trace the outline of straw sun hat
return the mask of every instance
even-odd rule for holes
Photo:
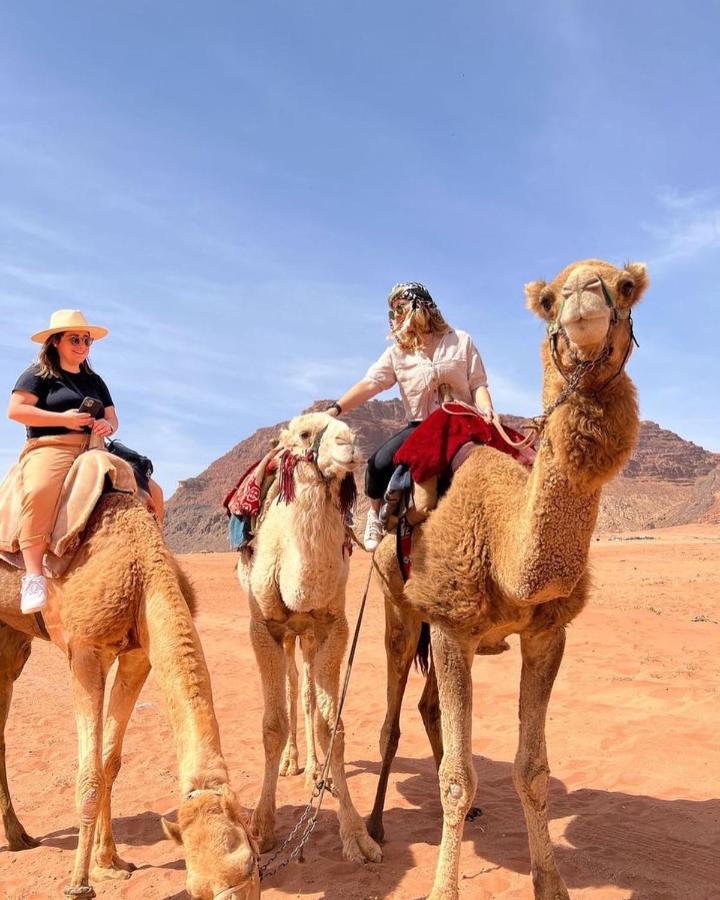
[[[58,310],[52,313],[50,320],[50,327],[42,330],[32,335],[31,340],[37,343],[43,343],[51,336],[60,332],[73,331],[88,332],[95,341],[108,335],[108,329],[103,327],[89,324],[80,310]]]

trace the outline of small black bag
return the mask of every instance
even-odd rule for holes
[[[139,487],[149,494],[149,480],[153,472],[153,465],[151,460],[147,457],[133,450],[117,440],[111,440],[106,443],[106,450],[129,463],[132,467]]]

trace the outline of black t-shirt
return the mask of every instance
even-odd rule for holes
[[[27,368],[19,377],[13,391],[20,391],[30,393],[38,397],[37,408],[54,412],[63,412],[78,408],[86,396],[99,400],[105,408],[114,405],[106,384],[96,373],[81,371],[77,373],[61,370],[59,377],[40,377],[38,373],[38,363]],[[64,427],[26,426],[28,439],[49,435],[79,433]],[[103,411],[99,417],[105,416]]]

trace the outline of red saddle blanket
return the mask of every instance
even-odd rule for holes
[[[475,414],[458,404],[449,403],[443,408],[437,409],[413,431],[393,457],[394,463],[408,465],[414,482],[423,482],[444,472],[462,446],[468,443],[490,446],[524,462],[529,462],[527,450],[519,451],[506,443],[493,424],[488,424],[480,415]],[[525,436],[506,426],[505,430],[513,441],[522,441]]]

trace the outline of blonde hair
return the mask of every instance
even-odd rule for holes
[[[414,302],[415,308],[410,310],[402,324],[398,329],[392,328],[389,337],[393,339],[399,348],[405,352],[412,353],[419,351],[423,345],[423,336],[427,334],[445,334],[452,330],[433,300],[429,292],[422,284],[412,282],[395,284],[388,297],[388,306],[392,309],[393,303],[402,298]]]
[[[62,338],[64,332],[58,332],[48,337],[41,347],[37,357],[38,375],[42,378],[57,378],[61,377],[61,369],[60,358],[57,346],[58,340]],[[80,365],[80,370],[87,373],[93,372],[87,360],[86,359]]]

